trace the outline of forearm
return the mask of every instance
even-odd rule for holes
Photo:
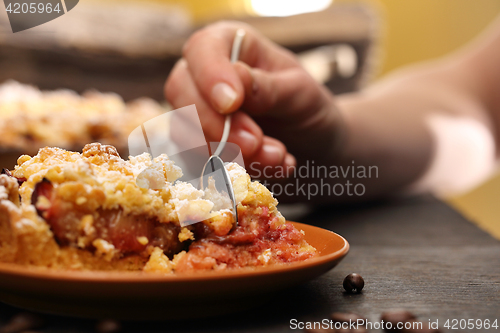
[[[298,157],[298,168],[309,168],[307,177],[296,171],[291,180],[297,188],[303,183],[307,184],[302,192],[298,191],[293,199],[307,200],[318,203],[325,202],[340,202],[365,200],[411,190],[441,192],[461,190],[481,179],[491,171],[495,156],[494,125],[482,94],[475,89],[461,58],[450,58],[443,61],[422,65],[399,72],[361,92],[339,96],[332,105],[332,113],[340,112],[342,121],[332,122],[331,132],[339,134],[341,139],[336,145],[328,144],[318,147],[322,157],[311,159]],[[324,172],[321,166],[326,166],[328,173]]]
[[[379,178],[364,180],[367,191],[366,197],[376,196],[408,190],[431,191],[442,193],[465,190],[487,177],[494,168],[500,145],[500,94],[498,90],[500,85],[500,17],[481,37],[454,54],[440,60],[400,71],[362,92],[338,97],[337,103],[345,122],[346,134],[344,143],[340,150],[331,154],[329,163],[344,165],[353,164],[378,166]]]
[[[347,133],[345,147],[340,153],[338,163],[345,164],[354,160],[356,164],[378,166],[379,178],[366,180],[367,196],[377,196],[412,189],[442,192],[462,190],[488,173],[493,166],[495,150],[494,135],[494,124],[480,92],[467,85],[471,82],[460,59],[451,58],[444,61],[421,66],[398,73],[361,93],[339,97],[338,104],[346,123]]]
[[[493,126],[498,130],[500,127],[500,94],[499,90],[500,84],[500,15],[481,36],[469,45],[459,52],[458,57],[465,74],[468,80],[462,83],[466,88],[472,91],[482,100],[485,107],[493,121]],[[500,136],[496,135],[497,147],[500,142]]]

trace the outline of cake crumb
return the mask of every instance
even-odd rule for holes
[[[31,159],[31,156],[27,155],[23,155],[19,157],[17,161],[17,164],[20,166],[27,161]]]
[[[142,270],[145,272],[169,273],[173,273],[173,265],[169,258],[164,254],[162,249],[158,247],[155,247],[148,261]]]
[[[194,235],[190,230],[184,227],[183,229],[182,227],[180,234],[179,232],[178,238],[180,242],[183,242],[189,239],[194,240],[195,240]]]
[[[137,241],[142,245],[147,245],[149,242],[148,238],[144,236],[139,236],[141,237],[137,237]]]
[[[36,208],[42,210],[46,210],[50,208],[51,207],[51,203],[48,199],[48,198],[42,195],[40,195],[37,199],[37,201],[35,205]]]
[[[261,263],[265,265],[268,264],[271,258],[271,249],[267,249],[258,256],[258,259]]]
[[[85,197],[78,197],[76,200],[76,204],[79,205],[81,205],[87,202],[87,198]]]
[[[80,229],[84,231],[85,235],[89,236],[95,233],[95,229],[93,225],[94,220],[92,215],[89,214],[84,216],[83,217],[80,222]]]
[[[102,255],[106,261],[111,261],[113,258],[116,252],[116,250],[114,246],[108,242],[102,239],[97,239],[92,242],[92,244],[96,249],[96,254],[98,255]]]

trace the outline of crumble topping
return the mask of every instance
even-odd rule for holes
[[[261,183],[251,181],[243,168],[234,163],[226,164],[235,192],[239,222],[236,226],[227,196],[218,194],[213,183],[205,191],[196,189],[191,184],[175,180],[182,176],[182,172],[165,154],[153,159],[145,153],[123,161],[114,147],[94,143],[85,146],[81,154],[57,148],[44,147],[33,157],[20,157],[16,168],[0,176],[0,261],[65,269],[134,270],[167,273],[206,270],[222,270],[241,267],[259,266],[305,260],[316,255],[316,250],[304,240],[304,234],[287,222],[277,209],[277,201]],[[182,220],[198,218],[201,222],[183,227]]]
[[[98,255],[102,255],[106,261],[111,261],[114,256],[117,252],[114,246],[105,240],[101,239],[96,239],[92,244],[96,249],[96,254]]]
[[[44,179],[57,186],[57,194],[60,198],[94,210],[101,208],[106,210],[123,209],[125,214],[134,214],[157,219],[162,223],[179,223],[188,220],[204,220],[215,229],[217,234],[225,234],[230,230],[234,222],[230,210],[231,205],[228,197],[218,195],[212,181],[206,192],[195,188],[190,183],[182,182],[173,183],[182,175],[182,171],[164,154],[153,159],[146,153],[133,157],[126,161],[121,158],[114,147],[93,143],[85,146],[82,153],[72,152],[57,148],[46,147],[41,149],[37,155],[31,158],[21,158],[13,173],[14,177],[27,179],[19,190],[23,203],[30,203],[35,186]],[[252,185],[249,177],[241,166],[235,163],[228,163],[227,168],[234,186],[237,204],[255,202],[255,193],[249,192],[249,188],[254,188],[257,192],[262,191],[256,183]],[[43,196],[39,196],[35,205],[38,209],[49,208],[50,202]],[[263,187],[270,199],[266,202],[275,206],[278,202]],[[149,186],[152,182],[157,186]]]
[[[192,192],[197,193],[192,185],[180,182],[176,185],[171,185],[183,172],[163,155],[152,160],[147,153],[133,157],[128,162],[120,158],[114,147],[93,143],[85,146],[82,154],[57,148],[42,148],[37,155],[28,160],[23,159],[20,165],[16,166],[13,175],[18,178],[27,178],[19,191],[23,201],[29,204],[35,185],[45,178],[54,184],[58,184],[57,191],[58,195],[66,200],[89,206],[95,209],[101,207],[105,209],[113,209],[122,208],[125,213],[144,214],[151,217],[159,217],[161,222],[173,222],[178,221],[177,214],[173,214],[178,202],[182,203],[190,187]],[[139,187],[136,182],[136,177],[146,168],[155,171],[155,181],[164,184],[162,189],[156,190]]]
[[[184,227],[185,228],[182,228],[178,236],[179,240],[179,241],[183,242],[189,240],[194,240],[194,235],[191,230],[188,229]]]

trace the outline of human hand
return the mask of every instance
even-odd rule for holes
[[[275,168],[287,168],[295,166],[296,162],[295,156],[300,159],[324,157],[326,151],[335,146],[337,135],[336,130],[340,122],[331,93],[323,86],[314,81],[291,52],[273,43],[251,27],[240,22],[221,22],[208,26],[192,35],[184,47],[182,59],[176,64],[165,85],[166,99],[176,108],[192,104],[196,105],[207,141],[219,141],[222,135],[225,114],[233,113],[231,132],[228,141],[236,144],[240,147],[247,166],[252,165],[252,169]],[[246,35],[243,41],[238,62],[232,64],[229,59],[235,32],[241,28],[245,29]]]

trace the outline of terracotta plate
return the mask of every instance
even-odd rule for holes
[[[29,268],[11,264],[0,264],[0,301],[16,306],[42,312],[84,317],[130,319],[181,319],[215,315],[247,309],[264,301],[272,296],[272,292],[285,289],[312,279],[332,269],[348,252],[350,246],[344,238],[330,231],[309,225],[293,222],[298,229],[305,231],[307,241],[319,251],[319,256],[303,262],[226,272],[210,272],[187,275],[168,276],[157,274],[145,274],[138,272],[96,272],[54,271],[46,269]]]

